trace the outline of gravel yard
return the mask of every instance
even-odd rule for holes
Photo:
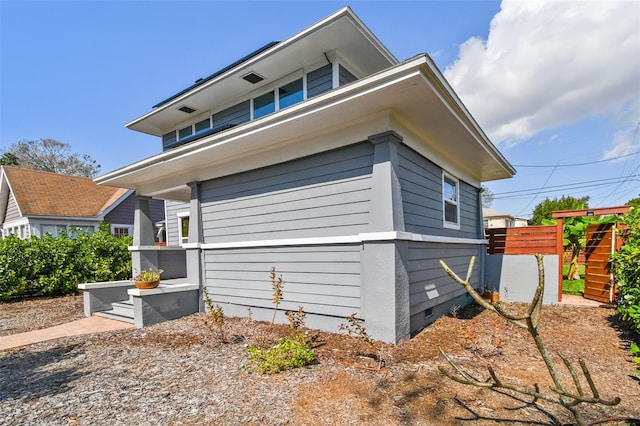
[[[142,329],[128,329],[87,336],[71,337],[0,352],[0,424],[21,425],[99,425],[302,424],[445,425],[468,424],[475,425],[496,424],[495,419],[509,420],[506,424],[561,424],[572,420],[563,409],[542,402],[532,404],[486,389],[460,385],[442,376],[436,368],[445,364],[436,347],[442,346],[456,361],[479,377],[487,377],[485,365],[490,362],[503,379],[522,385],[538,382],[544,392],[551,385],[528,335],[478,307],[468,307],[454,317],[441,318],[407,343],[386,348],[387,369],[381,373],[354,367],[367,365],[372,359],[361,356],[371,351],[363,341],[351,337],[307,330],[315,339],[316,365],[273,375],[261,375],[249,361],[245,347],[291,333],[289,327],[228,318],[227,342],[221,342],[216,333],[206,329],[199,314]],[[623,402],[615,407],[584,407],[589,419],[608,417],[640,417],[640,381],[628,352],[630,338],[615,320],[613,309],[564,306],[545,307],[540,331],[553,351],[560,350],[572,361],[584,357],[604,398],[621,397]],[[83,316],[81,297],[0,304],[0,336],[38,328]],[[572,379],[562,370],[567,385]]]

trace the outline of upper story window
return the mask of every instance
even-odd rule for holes
[[[257,96],[221,110],[205,118],[166,133],[162,137],[163,151],[192,141],[205,135],[213,133],[244,123],[253,119],[257,119],[326,92],[333,88],[358,79],[341,64],[331,63],[307,73],[300,78],[274,88]]]
[[[256,119],[266,115],[303,101],[304,100],[303,83],[303,79],[301,78],[279,87],[276,89],[261,95],[253,99],[253,118]]]
[[[459,181],[456,179],[448,175],[443,173],[443,211],[444,227],[449,228],[459,229],[460,225],[459,218]]]

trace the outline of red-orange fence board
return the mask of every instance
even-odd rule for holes
[[[532,226],[531,227],[513,228],[499,228],[487,229],[485,233],[489,242],[487,249],[487,254],[557,254],[556,243],[556,226]]]
[[[611,272],[610,256],[614,250],[614,234],[615,230],[613,224],[605,224],[601,225],[590,225],[587,227],[586,238],[587,241],[585,249],[586,264],[585,269],[585,282],[584,297],[589,299],[607,303],[612,302],[612,297],[615,293],[615,286]]]

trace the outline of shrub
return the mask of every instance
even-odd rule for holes
[[[76,235],[73,230],[58,237],[49,235],[22,240],[12,235],[0,240],[0,299],[7,300],[18,297],[37,296],[54,296],[78,293],[77,285],[84,282],[95,282],[130,279],[131,275],[131,258],[127,247],[133,243],[130,237],[116,237],[110,234],[108,225],[102,225],[98,231],[90,235],[86,232]]]
[[[632,324],[636,331],[640,332],[640,209],[636,208],[632,208],[629,212],[624,215],[621,221],[623,224],[627,225],[627,229],[621,231],[621,236],[626,239],[625,245],[617,252],[612,255],[612,263],[615,273],[615,277],[618,284],[618,291],[619,299],[618,310],[623,320],[627,321]]]
[[[299,334],[291,338],[289,337],[277,340],[276,344],[266,349],[256,346],[248,346],[249,360],[257,365],[261,372],[267,374],[271,374],[290,369],[302,367],[311,364],[315,359],[315,357],[308,340],[304,335]]]

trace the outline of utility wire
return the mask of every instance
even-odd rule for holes
[[[635,155],[637,155],[640,151],[636,151],[631,153],[608,159],[593,161],[589,162],[577,163],[558,165],[531,165],[513,164],[514,167],[531,168],[556,168],[575,167],[580,166],[591,165],[606,162],[613,161]]]

